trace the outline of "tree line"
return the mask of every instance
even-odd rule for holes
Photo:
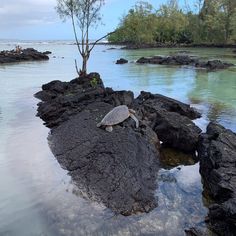
[[[155,9],[150,3],[143,1],[137,2],[133,8],[129,10],[127,15],[123,16],[115,32],[108,37],[109,42],[116,43],[143,44],[165,43],[163,44],[174,43],[191,43],[200,44],[204,43],[211,44],[219,44],[236,43],[236,0],[196,0],[194,5],[189,6],[186,0],[184,7],[179,7],[178,0],[169,0],[166,4],[162,4],[159,9]]]

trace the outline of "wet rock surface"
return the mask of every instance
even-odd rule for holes
[[[200,159],[200,172],[203,178],[204,187],[205,187],[208,193],[213,199],[214,203],[209,206],[209,218],[211,226],[215,232],[216,232],[220,235],[224,235],[231,236],[235,235],[236,229],[236,158],[236,134],[229,130],[215,123],[209,123],[206,134],[202,134],[199,141],[198,151]]]
[[[42,91],[38,92],[35,96],[43,101],[38,104],[38,114],[45,122],[46,126],[51,127],[50,144],[51,149],[61,166],[67,170],[83,195],[88,198],[102,203],[117,213],[128,215],[139,212],[149,212],[157,206],[157,198],[154,193],[157,186],[156,180],[160,165],[159,138],[164,137],[168,129],[168,138],[164,143],[174,148],[178,145],[187,152],[192,152],[195,146],[194,138],[198,136],[199,131],[190,120],[201,116],[188,105],[160,95],[142,92],[138,98],[134,99],[133,91],[114,91],[110,88],[105,88],[99,74],[92,73],[84,77],[77,78],[69,82],[53,81],[42,86]],[[129,118],[120,124],[114,126],[111,133],[95,126],[114,106],[125,105],[135,110],[141,126],[137,129],[133,120]],[[192,141],[182,145],[184,136]],[[169,126],[160,127],[162,118]]]
[[[234,66],[234,64],[223,62],[219,60],[217,60],[203,61],[198,58],[189,56],[190,55],[183,55],[179,54],[181,55],[166,56],[166,57],[161,56],[147,57],[143,57],[139,58],[136,62],[139,64],[151,64],[170,65],[182,65],[193,66],[197,68],[204,68],[210,71],[212,70],[225,69],[229,67]]]
[[[28,48],[26,49],[22,49],[20,53],[19,51],[18,54],[15,50],[7,51],[1,51],[0,54],[0,64],[7,63],[12,63],[26,61],[34,61],[49,60],[49,57],[46,55],[51,53],[48,51],[47,51],[43,53],[36,50],[32,48]]]

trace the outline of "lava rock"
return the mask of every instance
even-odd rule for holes
[[[105,95],[105,89],[102,81],[98,73],[91,73],[87,76],[81,77],[74,79],[69,82],[53,81],[46,84],[42,86],[42,90],[35,94],[35,97],[42,100],[38,105],[38,116],[42,118],[45,122],[45,125],[50,128],[57,126],[63,122],[69,119],[70,116],[80,111],[89,104],[97,100],[101,100]]]
[[[236,134],[220,125],[215,123],[210,123],[207,128],[207,132],[200,136],[198,148],[198,152],[200,160],[200,172],[203,179],[204,187],[215,202],[215,203],[209,206],[209,217],[213,230],[217,232],[220,235],[226,235],[228,236],[235,235],[236,229],[236,155]]]
[[[68,170],[78,188],[92,199],[102,203],[113,211],[124,215],[128,215],[139,212],[149,212],[157,206],[157,200],[154,194],[156,187],[156,179],[159,167],[159,163],[158,159],[159,153],[155,146],[151,143],[141,133],[137,131],[127,121],[124,127],[118,125],[114,126],[114,130],[110,133],[101,128],[97,128],[96,125],[114,106],[103,102],[95,102],[88,105],[85,109],[62,124],[58,127],[52,130],[52,133],[49,139],[52,151],[56,157],[61,166]]]
[[[195,138],[198,134],[190,119],[201,116],[188,105],[167,97],[143,92],[136,100],[132,91],[114,91],[110,88],[105,88],[99,74],[93,72],[88,75],[79,77],[69,82],[54,81],[42,86],[42,90],[35,95],[43,101],[38,104],[38,115],[44,120],[46,125],[52,129],[49,139],[51,149],[61,166],[67,170],[83,195],[88,198],[100,202],[117,213],[128,215],[139,212],[149,212],[157,206],[157,199],[155,194],[157,174],[160,167],[160,155],[159,151],[160,147],[159,134],[164,141],[164,133],[168,132],[168,139],[165,144],[189,151],[194,151]],[[96,126],[109,111],[117,105],[126,105],[135,110],[141,126],[137,129],[133,120],[129,118],[123,122],[113,127],[113,131],[110,133]],[[167,123],[161,127],[157,124],[162,123]]]
[[[132,106],[132,105],[134,101],[134,95],[132,91],[124,91],[126,90],[120,91],[114,91],[114,90],[110,88],[106,88],[106,98],[105,96],[104,101],[113,105],[113,106],[117,106],[122,105]]]
[[[160,56],[148,57],[142,57],[137,60],[136,63],[141,64],[152,64],[171,65],[187,65],[202,68],[204,68],[210,71],[220,69],[225,69],[229,67],[234,66],[234,64],[223,62],[219,60],[204,61],[200,61],[200,59],[187,55],[182,55],[184,54],[180,55],[176,55],[164,57]]]
[[[201,129],[196,126],[190,119],[200,118],[200,114],[188,105],[167,97],[161,95],[148,93],[142,91],[135,101],[135,108],[138,112],[139,116],[144,123],[152,128],[156,132],[158,137],[163,143],[163,145],[181,150],[185,152],[193,152],[196,150],[198,141],[199,134],[201,133]]]
[[[152,107],[156,110],[160,110],[158,109],[165,110],[171,112],[175,112],[179,114],[187,117],[192,120],[196,119],[201,117],[201,114],[187,104],[181,102],[166,96],[158,94],[153,94],[149,92],[141,91],[140,95],[139,95],[135,101],[139,106],[141,106],[148,107],[146,106]]]
[[[49,60],[49,57],[43,53],[39,52],[36,50],[32,48],[26,48],[28,49],[24,49],[19,53],[18,51],[18,54],[15,50],[7,51],[1,51],[0,54],[0,64],[7,63],[12,63],[26,61],[34,61]]]
[[[124,64],[128,63],[128,60],[124,59],[125,58],[121,58],[115,62],[117,63],[115,64]]]
[[[46,51],[42,53],[48,55],[51,54],[53,53],[51,51]]]

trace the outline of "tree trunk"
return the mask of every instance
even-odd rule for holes
[[[83,56],[82,70],[82,74],[85,75],[87,75],[87,57],[85,56]]]

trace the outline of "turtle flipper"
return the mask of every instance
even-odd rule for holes
[[[131,113],[130,112],[130,116],[136,123],[136,128],[140,127],[139,126],[139,122],[135,115]]]
[[[97,127],[101,127],[102,125],[100,121],[97,125]]]
[[[105,130],[106,128],[106,131],[111,132],[113,131],[113,127],[111,126],[106,126]]]

